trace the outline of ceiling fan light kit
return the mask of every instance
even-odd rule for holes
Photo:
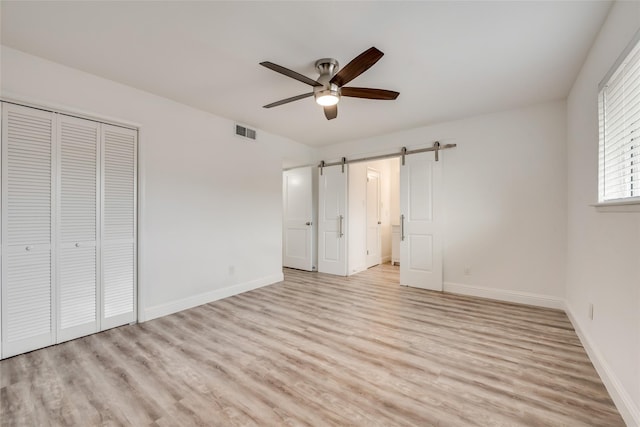
[[[399,92],[380,89],[347,87],[344,86],[374,65],[384,54],[373,46],[356,57],[343,68],[339,70],[339,62],[332,58],[320,59],[314,64],[320,76],[315,80],[276,64],[267,61],[259,63],[265,67],[313,87],[313,92],[295,96],[268,104],[262,107],[270,108],[308,97],[314,96],[316,103],[324,107],[325,117],[329,120],[337,117],[337,105],[342,96],[370,99],[385,100],[394,100],[398,97]]]
[[[340,96],[339,91],[328,89],[324,89],[326,90],[316,91],[314,95],[315,97],[316,103],[322,106],[331,106],[335,105],[339,102]]]

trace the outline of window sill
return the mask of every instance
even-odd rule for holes
[[[601,212],[620,212],[624,213],[629,212],[640,212],[640,199],[635,199],[631,200],[625,200],[597,203],[590,206],[596,207],[596,211]]]

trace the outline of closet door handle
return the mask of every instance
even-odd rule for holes
[[[400,217],[401,221],[401,240],[403,241],[405,240],[404,225],[404,221],[405,217],[403,213]]]
[[[312,225],[312,222],[307,222],[304,224],[308,226]]]
[[[76,242],[75,245],[76,249],[78,247],[80,247],[80,243],[78,242]]]
[[[343,232],[343,222],[344,218],[343,215],[339,215],[339,238],[343,237],[344,233]]]
[[[25,247],[26,252],[27,251],[31,251],[33,248],[33,246],[29,245]]]

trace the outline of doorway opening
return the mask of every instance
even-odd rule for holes
[[[348,188],[349,199],[348,204],[348,274],[355,274],[379,264],[390,263],[395,256],[399,258],[399,254],[393,254],[392,233],[394,226],[398,227],[400,215],[399,192],[399,157],[368,162],[357,163],[349,165]]]
[[[311,206],[312,200],[317,200],[317,208],[311,207],[311,216],[316,215],[310,222],[308,209],[293,209],[289,197],[294,194],[293,179],[287,179],[287,171],[283,183],[284,205],[283,240],[283,259],[285,267],[301,268],[285,264],[295,251],[317,260],[317,272],[347,276],[387,262],[400,265],[400,281],[402,285],[434,290],[443,290],[443,244],[442,167],[438,160],[437,142],[433,149],[422,149],[409,152],[404,149],[400,158],[388,156],[356,160],[347,163],[344,157],[340,163],[327,164],[322,161],[319,168],[312,166],[306,167],[308,174],[318,179],[306,193],[317,191],[317,198],[312,196],[303,206]],[[296,227],[286,225],[294,211],[304,212],[295,218]],[[293,235],[300,237],[294,241]]]

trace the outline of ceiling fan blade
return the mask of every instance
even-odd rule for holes
[[[341,90],[341,95],[343,96],[361,98],[381,100],[395,100],[399,96],[399,92],[392,91],[388,90],[368,88],[348,87],[342,87]]]
[[[312,86],[321,86],[323,85],[316,81],[301,74],[286,68],[268,61],[259,63],[263,66],[272,70],[299,81]]]
[[[324,108],[324,112],[327,119],[328,121],[337,117],[337,105],[332,105],[334,106],[325,106]]]
[[[373,46],[371,48],[363,52],[341,69],[338,72],[329,82],[333,83],[341,87],[363,73],[377,62],[384,54]]]
[[[263,108],[270,108],[285,104],[312,96],[314,93],[312,92],[288,98],[268,104],[263,106]]]

